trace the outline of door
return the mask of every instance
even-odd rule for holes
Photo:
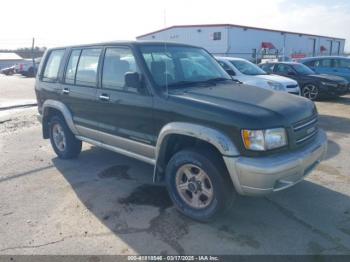
[[[127,86],[125,82],[125,73],[138,73],[141,79],[142,76],[132,51],[130,47],[124,46],[114,47],[105,47],[101,71],[101,86],[97,91],[97,95],[98,104],[96,108],[97,118],[100,124],[99,128],[103,142],[109,145],[152,158],[154,157],[154,146],[156,138],[154,131],[152,110],[153,112],[153,99],[144,83],[140,88]]]
[[[274,73],[280,75],[297,80],[297,74],[293,68],[289,65],[285,64],[277,64],[274,69]]]
[[[98,123],[95,108],[96,108],[97,102],[96,98],[98,74],[98,67],[100,56],[102,52],[102,47],[92,47],[90,48],[82,48],[72,49],[66,67],[63,79],[62,88],[62,99],[68,107],[72,114],[74,122],[80,135],[86,137],[94,139],[98,139],[95,133],[88,131],[91,129],[98,129]]]
[[[324,59],[315,60],[313,64],[313,67],[311,67],[314,71],[320,74],[334,74],[332,67],[332,59],[328,58],[322,58]]]
[[[46,56],[43,69],[40,76],[40,80],[38,81],[37,88],[41,91],[37,93],[39,106],[47,99],[59,100],[61,93],[61,85],[59,82],[59,74],[65,52],[65,49],[57,49],[53,50]]]

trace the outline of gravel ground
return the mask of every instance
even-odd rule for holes
[[[350,95],[342,98],[316,103],[320,116],[320,124],[327,132],[329,139],[329,149],[327,158],[306,180],[287,190],[262,198],[239,197],[229,214],[212,223],[206,224],[197,223],[179,214],[172,205],[166,191],[163,187],[151,185],[152,167],[141,162],[101,149],[84,144],[83,151],[78,159],[65,161],[58,159],[53,152],[48,140],[42,140],[41,127],[35,120],[36,108],[0,111],[0,254],[20,255],[25,254],[57,254],[61,255],[74,254],[94,255],[115,254],[350,254],[350,163],[349,159],[350,145]],[[28,83],[23,88],[32,89],[32,79],[17,78],[20,84]],[[5,78],[16,83],[15,78],[0,77],[0,91]]]

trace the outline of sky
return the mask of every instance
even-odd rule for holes
[[[32,38],[35,37],[36,45],[50,47],[74,44],[91,43],[118,40],[134,40],[136,36],[173,25],[227,23],[266,28],[346,38],[346,51],[350,53],[350,0],[255,0],[214,0],[123,0],[84,0],[17,0],[15,1],[3,1],[0,6],[0,49],[5,48],[11,49],[31,45]]]

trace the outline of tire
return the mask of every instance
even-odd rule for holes
[[[169,194],[176,208],[185,215],[195,220],[202,222],[209,222],[221,215],[231,207],[237,194],[234,189],[231,181],[222,160],[214,154],[204,154],[197,151],[187,149],[177,152],[170,160],[166,169],[166,183]],[[209,152],[206,149],[202,152]],[[188,175],[189,171],[192,174]]]
[[[315,100],[319,99],[319,90],[317,86],[313,84],[307,84],[305,85],[304,85],[301,92],[302,92],[302,96],[303,96],[313,101],[317,101]]]
[[[50,120],[49,129],[50,127],[50,138],[51,144],[55,152],[59,158],[63,159],[67,159],[76,158],[79,154],[81,152],[82,144],[81,140],[76,139],[74,135],[70,130],[65,121],[61,116],[53,116]]]

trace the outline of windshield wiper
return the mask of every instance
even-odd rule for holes
[[[179,82],[174,82],[167,85],[169,87],[181,87],[185,86],[194,85],[198,83],[199,82],[193,81],[177,81]],[[166,86],[165,84],[164,86]]]
[[[218,78],[213,78],[201,81],[197,81],[200,83],[211,83],[215,82],[213,83],[217,82],[226,81],[230,80],[230,81],[233,79],[230,79],[222,77],[216,77]]]
[[[205,80],[197,81],[189,81],[185,80],[171,83],[166,86],[171,87],[182,87],[194,85],[203,84],[214,84],[214,86],[216,82],[225,81],[232,81],[232,79],[231,79],[220,77],[216,78],[213,78]]]

